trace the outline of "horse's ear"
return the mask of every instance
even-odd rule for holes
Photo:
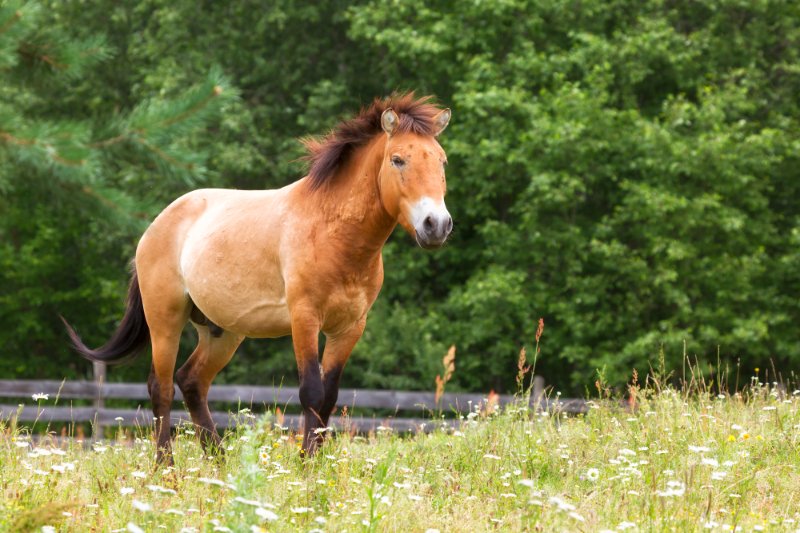
[[[448,108],[441,111],[435,116],[433,120],[435,127],[435,131],[434,136],[438,136],[447,126],[451,117],[451,110]]]
[[[390,136],[392,135],[399,123],[399,118],[397,114],[390,108],[384,111],[381,116],[381,124],[384,131]]]

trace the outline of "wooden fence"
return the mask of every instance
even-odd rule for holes
[[[15,418],[20,422],[55,422],[94,423],[96,431],[106,425],[149,426],[153,420],[146,383],[106,383],[104,368],[96,368],[95,381],[11,380],[0,380],[0,398],[26,399],[24,404],[0,404],[0,418],[7,419]],[[456,414],[465,415],[477,406],[486,404],[487,395],[467,393],[444,393],[437,406],[434,393],[417,391],[341,389],[337,404],[340,409],[347,405],[350,427],[360,432],[367,432],[382,426],[398,431],[416,431],[429,429],[442,420],[433,416],[442,412],[446,419],[454,419]],[[256,413],[277,407],[298,411],[300,405],[297,388],[242,385],[213,385],[208,393],[211,404],[225,404],[232,406],[229,410],[211,412],[219,428],[224,428],[249,419],[238,411],[245,407]],[[588,410],[584,400],[550,400],[545,395],[543,378],[535,376],[531,404],[539,409],[576,413]],[[173,425],[191,420],[182,405],[175,405],[170,419]],[[106,407],[106,400],[126,400],[130,403],[140,402],[137,408]],[[284,426],[296,429],[301,425],[301,415],[283,415]],[[500,395],[493,399],[501,406],[514,400],[514,396]],[[30,398],[35,394],[47,394],[49,398],[37,405]],[[72,406],[70,400],[80,400],[94,405]],[[338,426],[340,417],[334,415],[331,419],[332,426]],[[175,401],[182,402],[182,396],[176,386]],[[363,412],[388,414],[359,414]]]

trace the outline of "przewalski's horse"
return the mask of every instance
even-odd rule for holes
[[[451,112],[431,105],[429,97],[416,99],[412,93],[375,101],[353,119],[339,123],[326,138],[305,140],[311,164],[308,176],[278,190],[251,191],[207,189],[193,191],[176,200],[155,219],[138,244],[125,315],[110,341],[94,351],[86,346],[67,323],[68,332],[77,351],[89,360],[115,363],[135,357],[150,341],[153,361],[147,384],[156,421],[158,460],[172,463],[169,415],[174,393],[173,374],[205,445],[221,442],[207,405],[207,394],[213,378],[230,360],[244,337],[270,338],[291,335],[299,373],[299,395],[304,415],[303,451],[313,455],[323,436],[314,430],[326,426],[337,401],[340,376],[351,351],[364,330],[367,314],[383,283],[382,247],[398,223],[424,248],[442,247],[452,228],[452,220],[445,206],[445,153],[436,139],[448,124]],[[180,335],[188,320],[198,331],[199,344],[183,366],[175,373]],[[317,340],[321,330],[327,338],[320,363]]]

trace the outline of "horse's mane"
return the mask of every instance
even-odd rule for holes
[[[394,94],[384,99],[375,99],[369,107],[362,108],[356,117],[340,122],[329,134],[322,138],[307,138],[302,141],[308,151],[308,155],[304,159],[310,162],[308,178],[312,190],[318,189],[333,176],[354,149],[365,144],[377,134],[382,132],[381,115],[387,109],[391,108],[400,118],[396,133],[412,133],[429,136],[436,133],[434,118],[441,110],[431,103],[432,96],[416,98],[413,92],[402,94]]]

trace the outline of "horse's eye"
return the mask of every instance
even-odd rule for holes
[[[393,155],[391,159],[392,164],[396,167],[403,167],[405,164],[405,160],[398,155]]]

